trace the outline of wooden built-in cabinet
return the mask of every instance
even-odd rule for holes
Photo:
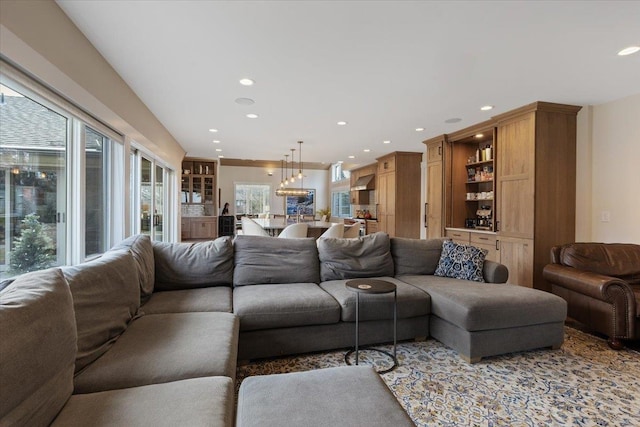
[[[181,228],[181,240],[198,239],[212,239],[217,237],[216,188],[217,190],[215,170],[217,162],[204,159],[185,158],[182,163],[181,192],[180,196],[182,209]]]
[[[575,238],[576,138],[576,116],[581,107],[541,102],[536,102],[494,117],[490,120],[453,133],[425,141],[427,157],[427,227],[440,227],[441,234],[459,242],[473,245],[488,250],[487,258],[500,262],[509,268],[509,283],[550,291],[550,286],[542,277],[542,268],[550,262],[550,250],[552,246],[573,242]],[[469,221],[483,207],[491,207],[491,218],[482,231]],[[443,169],[438,178],[438,157],[435,153],[439,143],[443,144]],[[491,146],[490,157],[474,157],[477,150]],[[471,180],[471,169],[489,172],[479,176],[474,173]],[[428,230],[428,236],[437,237],[437,230]],[[444,210],[437,209],[438,199],[444,203]]]
[[[427,146],[426,150],[427,164],[426,177],[427,181],[426,190],[425,218],[426,238],[439,238],[443,236],[444,202],[444,186],[445,182],[444,169],[444,165],[446,142],[446,136],[443,135],[424,142]]]
[[[377,217],[379,230],[387,233],[392,237],[420,238],[420,187],[422,153],[406,152],[394,152],[377,159],[377,183],[376,187],[377,201]]]

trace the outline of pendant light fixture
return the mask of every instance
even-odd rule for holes
[[[302,171],[302,166],[301,149],[303,141],[298,141],[299,147],[299,166],[298,179],[302,180],[303,176]]]
[[[293,183],[295,182],[294,169],[294,156],[295,148],[289,150],[291,150],[292,163],[291,161],[291,175],[290,182]]]
[[[284,188],[284,169],[283,171],[284,166],[284,162],[285,161],[281,160],[281,178],[280,185],[279,183],[280,188]]]
[[[299,148],[299,162],[298,177],[300,184],[300,188],[287,188],[286,186],[295,182],[294,162],[295,148],[290,149],[291,153],[291,174],[289,178],[288,161],[289,155],[285,155],[285,163],[284,180],[276,191],[276,196],[292,196],[305,197],[309,195],[310,191],[303,189],[303,167],[301,149],[303,141],[297,141]]]
[[[285,166],[286,170],[285,173],[285,177],[284,184],[285,186],[289,184],[288,177],[288,160],[289,154],[285,155]]]

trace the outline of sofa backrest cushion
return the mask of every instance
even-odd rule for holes
[[[613,243],[609,244],[601,243],[575,243],[565,245],[561,248],[560,263],[567,266],[608,276],[615,277],[630,281],[632,283],[640,283],[640,245],[632,244],[623,244]]]
[[[127,250],[109,251],[99,258],[79,265],[62,268],[72,293],[78,336],[78,353],[76,359],[76,373],[106,352],[126,329],[128,324],[136,314],[140,304],[139,282],[137,268],[132,254]]]
[[[133,256],[137,266],[140,286],[140,295],[141,303],[148,302],[154,289],[155,276],[154,253],[150,237],[148,235],[140,234],[131,236],[113,247],[112,250],[129,249]]]
[[[349,239],[331,238],[318,239],[317,243],[320,261],[320,275],[322,281],[385,276],[394,276],[394,264],[390,249],[390,239],[386,233],[375,233],[362,237]]]
[[[233,279],[233,247],[231,237],[225,236],[214,240],[194,243],[171,243],[153,242],[156,275],[155,289],[160,291],[179,290],[217,286],[231,286]]]
[[[0,341],[0,425],[49,425],[72,394],[77,335],[71,293],[59,267],[20,275],[0,293],[0,327],[3,331]]]
[[[235,261],[235,269],[233,279],[234,286],[262,284],[315,283],[319,283],[320,273],[317,247],[313,238],[286,239],[280,239],[272,237],[238,235],[234,241]]]
[[[390,238],[390,248],[394,263],[395,273],[396,276],[405,275],[433,275],[436,269],[442,252],[443,239],[420,239],[398,238]]]

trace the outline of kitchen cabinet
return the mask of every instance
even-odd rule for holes
[[[217,194],[216,174],[216,162],[205,159],[185,158],[182,164],[181,191],[180,195],[182,212],[181,227],[181,240],[198,239],[213,239],[217,237],[218,226],[216,212]]]
[[[379,230],[387,233],[392,237],[420,238],[420,189],[422,153],[406,152],[394,152],[377,159],[377,184],[376,188],[377,202],[377,216]]]
[[[371,197],[373,190],[375,190],[377,164],[372,164],[351,170],[350,181],[350,204],[359,206],[368,205],[375,202],[373,197]]]

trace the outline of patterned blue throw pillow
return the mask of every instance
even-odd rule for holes
[[[483,266],[487,251],[473,246],[458,244],[447,239],[443,244],[441,256],[436,271],[433,275],[480,282],[484,282],[483,275]]]

